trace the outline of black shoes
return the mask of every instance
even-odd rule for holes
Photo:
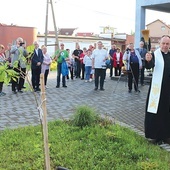
[[[130,89],[127,91],[130,93],[133,91]]]
[[[12,91],[13,94],[17,94],[17,91]]]
[[[104,88],[100,88],[100,91],[104,91],[105,89]]]
[[[67,87],[68,86],[64,85],[61,87],[67,88]],[[60,86],[57,85],[56,88],[59,88]]]
[[[93,89],[96,91],[99,89],[96,87]]]
[[[40,92],[42,90],[40,88],[36,88],[35,90],[34,88],[34,92]]]
[[[135,90],[136,93],[140,93],[140,90]],[[130,93],[133,91],[130,89],[127,91]]]

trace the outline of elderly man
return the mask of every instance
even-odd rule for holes
[[[39,86],[40,84],[40,78],[41,70],[41,66],[43,62],[43,55],[42,51],[39,47],[39,45],[37,41],[36,41],[33,43],[35,48],[32,55],[31,62],[32,79],[32,85],[35,92],[41,91],[40,90]]]
[[[143,87],[144,85],[144,77],[145,63],[145,56],[147,52],[147,51],[144,47],[144,43],[142,40],[140,43],[140,47],[136,49],[138,50],[141,57],[142,63],[142,69],[140,71],[140,82]]]
[[[95,89],[94,89],[95,91],[98,90],[99,80],[99,76],[100,78],[100,90],[103,91],[105,90],[103,86],[104,86],[104,77],[105,79],[106,66],[105,62],[108,58],[107,52],[104,48],[103,50],[103,44],[100,40],[97,45],[98,45],[98,48],[93,51],[92,56],[92,69],[95,69]]]
[[[152,141],[154,143],[159,143],[166,142],[170,144],[170,87],[170,54],[169,50],[170,46],[170,37],[168,36],[163,36],[161,39],[160,44],[160,48],[157,49],[154,53],[154,60],[152,60],[153,56],[149,53],[146,54],[146,61],[145,65],[147,69],[154,68],[152,79],[149,90],[146,104],[145,123],[145,137]]]
[[[24,47],[23,46],[24,43],[23,38],[19,37],[18,37],[16,41],[16,45],[14,45],[12,46],[10,51],[13,55],[12,54],[11,64],[13,68],[16,72],[20,73],[20,75],[19,80],[12,80],[12,91],[15,95],[17,92],[16,90],[18,90],[18,92],[23,93],[22,89],[24,85],[24,78],[26,70],[26,63],[24,57],[26,57],[28,54]]]

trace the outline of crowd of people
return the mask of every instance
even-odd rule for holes
[[[163,141],[164,142],[170,143],[170,89],[169,91],[170,83],[170,36],[163,36],[160,41],[160,47],[157,49],[151,46],[151,52],[148,52],[144,41],[141,41],[138,48],[134,48],[134,44],[130,43],[122,53],[121,49],[116,47],[114,43],[109,51],[105,49],[102,42],[98,40],[96,48],[90,44],[88,49],[84,48],[82,51],[78,44],[74,51],[70,55],[70,49],[65,50],[64,43],[60,43],[60,48],[56,51],[54,59],[57,63],[57,81],[56,88],[60,88],[60,80],[62,75],[62,87],[67,88],[66,79],[80,79],[85,81],[85,83],[90,82],[94,79],[94,90],[98,90],[104,91],[104,84],[106,76],[106,71],[108,67],[110,70],[110,77],[113,77],[113,67],[114,69],[114,76],[121,76],[123,67],[125,68],[128,79],[128,92],[131,94],[134,82],[134,89],[136,92],[140,92],[138,86],[138,80],[140,80],[141,86],[144,86],[145,69],[154,69],[153,74],[147,97],[145,115],[145,136],[153,142],[158,143]],[[35,92],[40,91],[40,74],[44,72],[44,83],[47,89],[47,82],[50,66],[52,60],[47,51],[47,47],[43,45],[40,49],[37,40],[33,43],[35,47],[31,55],[27,52],[23,39],[20,36],[16,41],[16,45],[8,44],[6,52],[4,46],[0,43],[0,68],[6,63],[8,63],[8,68],[13,70],[19,75],[16,79],[11,79],[12,91],[14,94],[19,93],[23,93],[24,84],[26,73],[26,62],[31,62],[32,83],[32,87]],[[3,88],[4,78],[4,72],[0,71],[0,96],[4,96]],[[30,55],[32,57],[27,58]]]
[[[81,49],[79,44],[77,44],[76,48],[71,54],[70,49],[65,49],[64,44],[65,43],[61,43],[58,50],[55,51],[54,58],[52,59],[47,51],[47,47],[44,45],[40,48],[37,41],[33,42],[34,46],[34,50],[31,55],[30,59],[25,59],[29,55],[25,47],[24,40],[20,37],[16,39],[16,45],[8,44],[6,51],[3,45],[0,46],[0,64],[7,62],[9,63],[9,68],[20,74],[19,78],[11,79],[12,91],[14,94],[19,93],[23,93],[24,84],[25,80],[26,68],[26,62],[30,61],[31,65],[31,77],[32,87],[35,92],[40,91],[40,74],[44,72],[44,77],[45,81],[44,83],[47,89],[47,80],[51,64],[54,59],[57,63],[57,79],[56,88],[60,88],[60,78],[62,81],[62,87],[67,87],[66,83],[66,79],[72,79],[70,80],[78,79],[85,80],[85,83],[95,81],[94,90],[98,90],[98,88],[103,91],[104,90],[104,82],[106,78],[106,70],[110,68],[110,77],[115,76],[122,76],[122,66],[126,67],[126,69],[128,76],[128,88],[130,94],[132,90],[132,84],[134,81],[134,88],[136,92],[139,92],[138,87],[138,80],[140,74],[140,81],[141,85],[144,85],[145,56],[147,51],[144,47],[144,43],[145,42],[141,41],[138,48],[134,49],[134,45],[132,43],[128,45],[126,50],[122,52],[120,48],[115,46],[117,45],[113,43],[110,50],[106,49],[101,41],[97,42],[97,46],[89,45],[89,48],[83,47],[85,48]],[[2,90],[3,85],[3,81],[1,77],[0,82],[0,96],[4,96],[5,94]]]

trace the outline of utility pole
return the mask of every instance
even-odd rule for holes
[[[45,46],[49,45],[47,43],[48,29],[48,14],[49,2],[51,4],[51,8],[52,12],[53,22],[55,34],[55,45],[57,50],[59,47],[58,35],[58,31],[56,25],[55,17],[53,5],[53,1],[51,0],[47,0],[46,12],[46,16],[45,31]]]
[[[47,42],[48,30],[48,9],[49,5],[47,4],[49,4],[49,0],[47,0],[46,11],[46,17],[45,30],[45,46],[47,46]]]
[[[56,47],[58,50],[59,46],[58,35],[58,31],[56,25],[55,16],[54,11],[53,4],[52,0],[50,0],[51,4],[52,13],[53,19],[54,28],[55,32],[56,43]]]

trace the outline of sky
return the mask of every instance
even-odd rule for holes
[[[99,33],[99,26],[107,26],[114,27],[116,32],[121,33],[125,33],[129,34],[135,31],[135,10],[136,0],[106,0],[102,1],[94,0],[53,0],[54,11],[55,11],[56,24],[58,28],[78,28],[77,31],[80,32],[90,32]],[[45,28],[46,8],[47,0],[2,0],[1,5],[0,16],[0,23],[8,24],[12,24],[20,26],[25,26],[36,27],[40,33],[45,33]],[[150,23],[157,19],[160,19],[167,24],[170,24],[170,14],[154,11],[146,10],[146,24]],[[49,4],[49,12],[48,16],[49,20],[48,25],[48,30],[54,30],[53,20],[52,19],[51,7]]]

